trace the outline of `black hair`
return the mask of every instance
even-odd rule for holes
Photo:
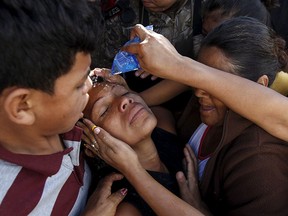
[[[69,71],[75,62],[75,57],[77,52],[91,53],[95,48],[102,20],[101,19],[100,13],[92,13],[87,3],[87,0],[2,0],[0,3],[0,93],[6,88],[14,86],[40,90],[48,93],[53,94],[55,80]]]
[[[257,19],[263,23],[271,27],[271,23],[269,9],[270,9],[279,5],[279,4],[278,0],[254,0],[250,1],[246,0],[208,0],[204,2],[202,12],[203,16],[205,16],[205,14],[209,14],[210,12],[219,11],[219,14],[220,18],[230,18],[234,17],[245,16],[252,17]]]
[[[287,56],[285,53],[285,41],[275,33],[275,31],[257,20],[253,18],[245,17],[238,17],[225,21],[208,34],[203,40],[201,45],[201,49],[207,47],[215,47],[219,49],[233,66],[232,71],[233,73],[256,82],[261,75],[267,75],[269,79],[269,86],[274,80],[277,72],[287,65]]]

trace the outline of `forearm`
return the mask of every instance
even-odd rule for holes
[[[173,216],[177,215],[186,216],[200,216],[204,215],[196,209],[173,194],[151,177],[142,167],[138,169],[133,169],[133,173],[124,175],[135,188],[140,195],[148,204],[155,212],[159,216]]]
[[[189,87],[180,83],[170,80],[162,80],[162,81],[151,87],[141,92],[140,95],[144,100],[148,106],[156,106],[166,102],[185,91],[189,89]]]
[[[254,122],[275,136],[288,141],[288,115],[286,113],[288,109],[288,101],[286,97],[268,88],[246,79],[224,72],[218,70],[199,63],[189,58],[183,57],[181,64],[181,67],[178,67],[178,76],[171,71],[166,78],[174,80],[193,87],[202,89],[208,92],[218,98],[230,108],[241,115]]]

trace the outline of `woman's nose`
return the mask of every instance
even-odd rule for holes
[[[206,93],[204,90],[198,89],[194,89],[194,92],[195,96],[199,98],[204,97],[208,97],[207,91]]]
[[[132,98],[123,96],[122,95],[120,104],[119,108],[121,112],[123,112],[128,108],[129,104],[133,103],[134,101]]]

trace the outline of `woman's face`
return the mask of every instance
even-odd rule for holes
[[[210,126],[217,126],[222,125],[224,120],[227,109],[226,105],[219,100],[203,90],[199,89],[195,89],[195,93],[196,97],[198,97],[200,105],[200,113],[202,122]],[[204,64],[214,68],[228,72],[231,71],[231,65],[226,57],[215,47],[208,47],[200,49],[198,57],[198,61]]]
[[[144,7],[148,10],[152,12],[162,12],[170,8],[177,0],[142,0],[143,4]]]
[[[112,135],[130,145],[137,143],[151,135],[152,131],[157,125],[156,118],[140,96],[128,90],[121,85],[109,83],[99,83],[88,92],[90,97],[87,105],[84,111],[84,116],[89,118],[97,125],[103,128]]]

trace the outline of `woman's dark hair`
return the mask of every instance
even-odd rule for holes
[[[287,56],[285,53],[285,41],[277,35],[273,30],[257,20],[253,18],[245,17],[236,17],[238,18],[233,18],[224,22],[208,34],[202,41],[200,52],[202,48],[209,47],[215,47],[219,49],[233,66],[232,71],[233,73],[256,82],[260,76],[267,75],[269,79],[269,86],[274,80],[277,72],[287,65]]]
[[[257,19],[263,23],[269,26],[271,26],[270,14],[268,10],[271,8],[275,7],[279,4],[278,0],[254,0],[250,1],[246,0],[208,0],[203,4],[203,8],[202,10],[203,16],[212,12],[216,11],[220,12],[219,13],[220,18],[229,18],[243,16],[252,17]]]
[[[99,32],[101,22],[100,13],[92,13],[88,5],[86,0],[2,0],[0,3],[0,93],[7,87],[15,86],[36,89],[52,94],[54,90],[54,84],[56,79],[70,70],[75,61],[75,56],[77,52],[89,53],[94,50]]]

